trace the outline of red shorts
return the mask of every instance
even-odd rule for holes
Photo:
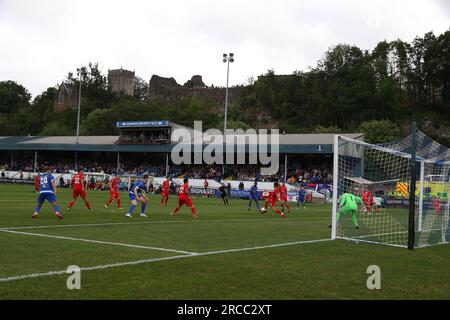
[[[179,197],[178,202],[179,207],[183,207],[181,206],[185,205],[189,207],[190,207],[194,204],[192,202],[189,198],[185,198],[181,199]]]
[[[287,196],[288,195],[284,196],[280,196],[280,201],[284,201],[287,202],[288,201]]]
[[[164,197],[168,197],[169,195],[169,191],[164,191],[164,189],[161,193],[161,196]]]
[[[86,197],[86,193],[85,190],[81,190],[75,189],[73,191],[73,197],[74,199],[78,197],[78,196],[82,196],[80,197],[84,198]]]
[[[119,198],[119,195],[118,191],[114,191],[110,190],[110,196],[111,198],[115,198],[115,199]]]
[[[277,201],[276,200],[272,200],[268,199],[270,200],[268,201],[271,207],[276,207]]]

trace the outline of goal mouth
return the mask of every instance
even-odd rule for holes
[[[415,139],[409,137],[391,143],[381,144],[373,144],[337,135],[335,136],[334,147],[332,239],[341,239],[413,249],[450,243],[450,149],[439,144],[417,130]],[[354,195],[354,202],[349,208],[343,199],[344,194]],[[412,148],[412,141],[416,141],[417,148]]]

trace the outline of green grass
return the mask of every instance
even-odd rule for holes
[[[68,290],[66,286],[67,274],[0,282],[0,299],[420,299],[450,299],[449,246],[437,246],[411,252],[405,249],[366,244],[356,244],[344,241],[331,241],[193,256],[154,249],[161,248],[198,253],[257,247],[276,244],[325,239],[330,238],[330,206],[320,205],[294,211],[284,220],[271,212],[261,215],[254,210],[248,213],[246,201],[232,199],[230,207],[224,207],[219,199],[192,199],[198,208],[199,220],[192,219],[189,210],[185,208],[174,218],[167,214],[175,204],[176,196],[171,196],[169,209],[159,207],[159,196],[152,196],[148,209],[149,219],[139,219],[137,208],[133,219],[124,218],[125,211],[102,208],[110,193],[94,191],[87,193],[95,212],[88,213],[80,200],[69,215],[63,210],[65,218],[60,222],[53,216],[51,206],[45,205],[38,220],[30,220],[36,197],[29,186],[0,185],[0,228],[25,227],[13,231],[108,242],[147,247],[141,248],[9,233],[0,230],[0,278],[64,270],[70,265],[89,267],[166,257],[183,256],[178,259],[158,261],[82,272],[81,290]],[[373,291],[366,288],[367,268],[370,264],[380,266],[382,274],[382,290]],[[58,200],[62,208],[66,207],[71,195],[67,189],[58,192]],[[123,207],[128,208],[127,194],[122,193]],[[69,226],[80,224],[101,224],[98,226]],[[67,227],[34,228],[38,226],[61,226]]]

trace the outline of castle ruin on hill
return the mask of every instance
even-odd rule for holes
[[[149,93],[150,99],[158,99],[164,103],[170,104],[194,98],[205,100],[213,108],[217,108],[219,113],[225,103],[225,87],[220,87],[208,86],[204,83],[201,75],[195,75],[183,85],[179,84],[173,77],[169,78],[153,75],[149,82]],[[127,95],[133,97],[136,77],[134,71],[130,71],[120,68],[121,69],[108,70],[108,82],[112,92]],[[77,108],[78,100],[78,89],[74,84],[63,81],[57,89],[57,92],[54,98],[54,111],[73,110]],[[243,87],[231,87],[229,90],[229,102],[231,103],[242,94]]]
[[[187,99],[194,98],[204,99],[208,101],[212,107],[216,107],[223,106],[225,102],[225,87],[220,87],[208,86],[204,84],[201,75],[195,75],[183,85],[179,84],[173,77],[169,78],[161,77],[157,75],[153,75],[150,81],[150,94],[151,98],[156,98],[168,103],[180,101]],[[241,95],[242,87],[231,87],[229,90],[229,101],[232,101]]]

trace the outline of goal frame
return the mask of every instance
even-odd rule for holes
[[[409,178],[409,209],[406,230],[408,240],[405,245],[397,245],[380,242],[370,242],[376,244],[394,246],[405,248],[412,250],[423,247],[449,243],[448,238],[445,237],[448,232],[448,225],[450,206],[450,198],[447,194],[447,201],[445,201],[441,224],[442,232],[442,238],[440,242],[435,244],[420,245],[416,237],[417,233],[419,238],[422,231],[437,231],[435,230],[423,230],[425,221],[424,202],[425,189],[427,178],[425,174],[427,170],[426,166],[438,164],[450,167],[450,161],[438,162],[433,159],[416,156],[413,143],[418,143],[413,132],[412,139],[412,143],[411,154],[379,145],[373,144],[339,135],[334,135],[333,152],[333,178],[332,211],[331,238],[333,240],[340,239],[358,242],[369,242],[355,238],[342,237],[338,235],[338,225],[337,220],[339,189],[339,172],[339,148],[340,142],[344,141],[397,156],[409,161],[410,165]],[[450,186],[450,179],[447,185]],[[360,161],[364,162],[364,158]]]

